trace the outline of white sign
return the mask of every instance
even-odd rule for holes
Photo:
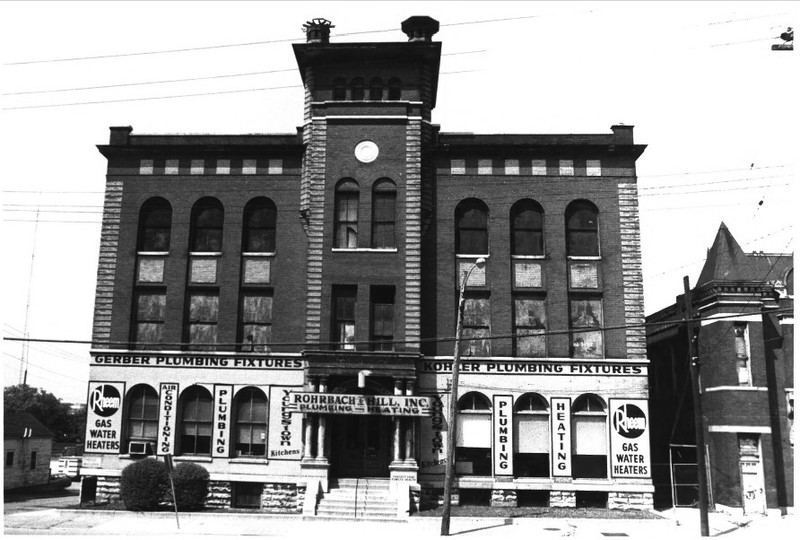
[[[231,407],[232,407],[232,385],[214,385],[214,413],[212,433],[212,457],[228,457],[230,444],[229,433],[233,420]]]
[[[304,361],[299,358],[286,357],[282,358],[269,356],[240,356],[202,355],[188,353],[179,355],[173,354],[150,354],[146,353],[112,354],[95,354],[92,358],[92,365],[115,366],[134,366],[184,368],[225,368],[269,370],[299,370],[304,368]]]
[[[609,402],[610,412],[611,476],[618,478],[651,478],[650,464],[649,424],[647,399],[621,399],[611,398]]]
[[[432,411],[429,397],[415,396],[367,395],[336,394],[313,392],[291,392],[289,405],[293,412],[300,413],[335,414],[404,416],[429,416]]]
[[[513,430],[513,396],[509,395],[493,395],[493,414],[492,418],[493,430],[493,463],[494,475],[507,475],[509,476],[513,474],[513,439],[514,435]]]
[[[446,462],[446,446],[448,408],[449,394],[434,394],[427,396],[431,403],[431,416],[420,418],[420,459],[419,463],[420,473],[429,474],[444,474]]]
[[[125,383],[119,382],[97,382],[91,381],[89,385],[87,404],[87,418],[85,438],[85,452],[89,453],[120,454],[123,401]]]
[[[269,459],[280,460],[300,460],[302,456],[302,418],[293,415],[290,405],[291,392],[298,387],[282,387],[274,386],[270,388],[269,429],[268,451],[267,455]]]
[[[158,431],[158,437],[156,453],[158,455],[174,454],[174,447],[176,424],[177,407],[179,387],[178,383],[160,383],[160,411]]]
[[[570,414],[571,402],[570,398],[551,398],[551,440],[552,450],[551,454],[552,468],[552,473],[554,477],[572,477],[571,464],[571,419]]]
[[[465,359],[459,362],[460,372],[470,374],[525,375],[610,376],[625,377],[638,376],[647,377],[647,365],[639,364],[590,361],[582,360],[555,361],[543,360],[524,360],[494,361]],[[418,363],[418,370],[425,373],[450,373],[452,369],[452,359],[446,360],[423,360]]]

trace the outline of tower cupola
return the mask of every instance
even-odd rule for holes
[[[406,34],[411,42],[432,42],[432,36],[439,31],[439,22],[428,16],[413,16],[402,22],[401,27],[402,31]]]

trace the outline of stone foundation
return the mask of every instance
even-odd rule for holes
[[[608,497],[608,509],[635,509],[644,510],[646,509],[653,510],[653,493],[623,492],[609,492]]]
[[[231,482],[225,481],[209,481],[208,488],[208,494],[204,506],[207,508],[231,508],[232,504],[232,487]]]
[[[298,514],[302,513],[306,488],[295,484],[273,483],[265,483],[261,498],[261,506],[262,510],[272,513],[285,513]]]
[[[493,489],[491,496],[491,507],[518,507],[517,493],[516,490],[508,489]]]
[[[573,491],[550,491],[549,506],[555,508],[576,508],[576,493]]]
[[[121,500],[120,487],[120,478],[118,477],[98,476],[97,481],[96,496],[95,500],[97,503],[110,502],[115,502]]]
[[[444,500],[443,489],[439,488],[426,487],[422,486],[420,490],[419,499],[419,510],[425,510],[440,507],[443,505]],[[454,488],[451,493],[451,505],[459,505],[460,501],[459,492],[457,488]]]

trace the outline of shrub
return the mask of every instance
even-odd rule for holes
[[[121,474],[120,485],[120,494],[126,509],[134,511],[144,511],[157,509],[159,503],[169,488],[169,482],[164,463],[151,458],[147,458],[132,463],[124,468]]]
[[[176,502],[179,510],[190,510],[202,507],[204,505],[208,492],[209,474],[206,469],[197,464],[189,462],[186,462],[176,465],[173,475]]]

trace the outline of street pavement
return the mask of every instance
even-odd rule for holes
[[[52,506],[77,504],[76,494],[71,490],[66,497],[4,502],[4,535],[154,536],[207,536],[216,537],[259,536],[275,538],[305,539],[368,538],[378,540],[419,540],[439,537],[441,518],[413,517],[406,522],[334,521],[287,516],[243,513],[179,513],[180,529],[174,514],[166,513],[90,510],[70,510]],[[553,539],[566,537],[579,538],[642,538],[648,540],[664,538],[685,540],[700,538],[699,513],[694,508],[662,511],[663,520],[517,518],[509,519],[453,517],[450,528],[451,536],[464,539]],[[731,513],[716,512],[709,515],[710,536],[737,539],[780,540],[795,536],[797,527],[795,516],[780,517],[774,514],[753,519]]]

